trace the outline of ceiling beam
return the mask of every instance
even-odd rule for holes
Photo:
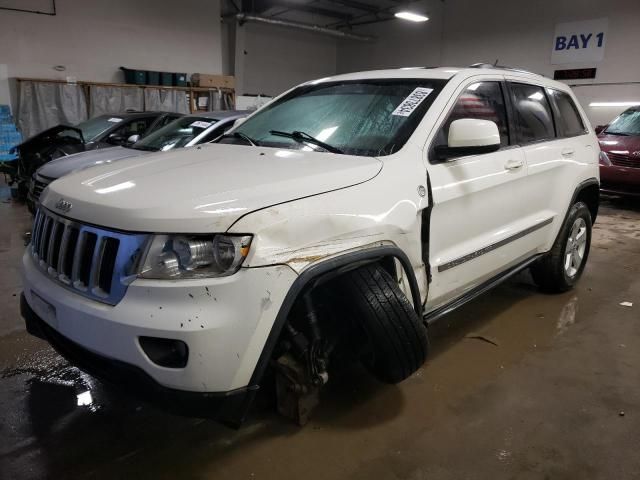
[[[287,0],[277,0],[270,5],[272,6],[286,8],[286,11],[291,10],[315,14],[331,18],[341,19],[342,21],[347,22],[351,19],[351,15],[344,12],[313,6],[310,4],[302,4]],[[279,12],[275,15],[280,15],[286,12]]]
[[[381,9],[373,5],[368,4],[355,0],[324,0],[330,3],[346,7],[374,14],[380,12]]]

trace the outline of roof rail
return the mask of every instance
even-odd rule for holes
[[[481,63],[475,63],[467,67],[470,68],[474,68],[495,69],[499,69],[511,71],[516,72],[525,73],[540,76],[545,76],[540,74],[523,69],[506,66],[498,65],[497,62],[494,64],[485,63],[479,62]]]

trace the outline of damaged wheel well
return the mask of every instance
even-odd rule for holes
[[[395,277],[395,260],[398,260],[403,269],[409,284],[411,292],[412,302],[418,318],[422,318],[422,308],[419,287],[409,259],[402,250],[394,246],[381,246],[339,256],[310,267],[299,276],[289,290],[280,308],[254,371],[251,378],[248,395],[241,416],[246,415],[272,358],[273,354],[291,314],[293,308],[303,296],[317,286],[365,264],[373,262],[377,262],[387,271]]]
[[[590,212],[592,223],[595,223],[599,207],[600,189],[599,185],[596,181],[592,181],[580,186],[577,191],[572,205],[577,202],[580,201],[584,202],[587,206]]]
[[[331,366],[342,365],[351,358],[366,358],[365,363],[374,374],[385,379],[406,378],[406,371],[413,371],[418,368],[401,355],[395,363],[371,359],[389,356],[389,345],[405,344],[406,338],[398,339],[392,334],[402,331],[406,337],[407,320],[414,331],[423,331],[415,326],[421,323],[419,304],[417,311],[398,286],[398,277],[414,273],[408,271],[401,273],[396,269],[396,260],[400,261],[404,271],[407,258],[396,251],[384,253],[379,248],[341,257],[329,263],[306,282],[294,299],[279,332],[274,328],[270,335],[276,339],[271,352],[263,352],[273,369],[278,412],[302,426],[306,423],[310,413],[318,403],[320,388],[329,381]],[[424,360],[424,355],[416,355],[411,351],[411,358],[420,356]]]

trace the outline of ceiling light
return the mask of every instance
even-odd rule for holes
[[[620,107],[640,105],[640,101],[627,101],[625,102],[593,102],[589,103],[590,108],[591,107]]]
[[[406,11],[401,11],[403,12],[399,12],[395,13],[395,17],[406,20],[416,22],[424,22],[430,19],[426,16]]]

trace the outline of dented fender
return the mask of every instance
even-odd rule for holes
[[[341,255],[382,246],[394,246],[406,254],[417,279],[422,298],[426,297],[426,274],[422,258],[421,231],[421,212],[427,205],[427,198],[421,195],[420,186],[426,185],[426,173],[416,167],[415,175],[407,175],[406,168],[412,168],[416,163],[408,163],[398,158],[385,158],[384,167],[378,176],[360,185],[273,206],[249,213],[240,219],[229,229],[229,233],[250,233],[254,236],[249,254],[243,266],[260,267],[277,264],[286,264],[299,274],[310,267]]]

